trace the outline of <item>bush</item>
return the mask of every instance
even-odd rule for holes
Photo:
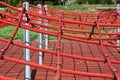
[[[77,0],[78,5],[79,4],[83,4],[84,2],[84,0]]]
[[[53,4],[55,5],[59,5],[60,4],[60,0],[55,0]]]

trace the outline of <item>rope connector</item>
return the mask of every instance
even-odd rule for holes
[[[105,54],[105,57],[109,57],[109,55],[107,54]]]
[[[97,26],[97,22],[95,21],[93,26],[91,32],[88,37],[88,39],[89,41],[94,33],[95,27]]]
[[[4,52],[3,48],[2,50],[1,48],[0,52]]]
[[[116,69],[111,70],[114,72],[115,72],[119,71]]]
[[[29,23],[30,19],[28,15],[28,14],[25,13],[25,15],[27,19],[27,23]]]
[[[63,33],[60,31],[58,31],[58,33]]]
[[[58,65],[62,66],[60,65],[62,65],[61,62],[57,62],[56,67],[55,73],[56,73],[58,69]]]
[[[59,33],[57,34],[61,34],[62,35],[63,34],[63,30],[61,30],[57,32]]]
[[[117,69],[114,69],[112,70],[113,76],[112,80],[117,80],[116,75],[115,77],[115,72],[117,72]]]
[[[24,44],[27,44],[31,45],[31,43],[29,42],[24,42]]]
[[[57,65],[61,65],[61,62],[57,62]]]
[[[58,47],[57,46],[56,50],[60,50],[62,48]]]
[[[0,59],[3,59],[3,54],[4,50],[2,48],[0,51]]]
[[[62,48],[58,47],[57,46],[56,51],[57,52],[57,50],[62,50],[60,49]],[[57,53],[56,54],[57,57]]]
[[[109,57],[109,55],[107,54],[105,54],[104,59],[104,63],[107,63],[107,57]]]
[[[113,80],[117,80],[115,76],[115,74],[112,79]]]

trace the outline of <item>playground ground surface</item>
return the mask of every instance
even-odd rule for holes
[[[61,57],[62,66],[61,64],[62,69],[67,69],[77,71],[87,72],[94,73],[107,74],[111,75],[112,74],[110,70],[107,65],[107,63],[100,62],[96,62],[80,60],[65,57]],[[60,44],[62,44],[61,47],[62,47],[61,51],[67,54],[69,54],[81,56],[86,57],[99,58],[104,59],[103,54],[99,45],[83,43],[79,42],[65,40]],[[0,60],[0,75],[8,77],[17,78],[15,79],[23,80],[24,78],[24,65],[19,64],[5,61],[6,60]],[[55,77],[56,73],[54,72],[42,69],[34,68],[36,67],[31,67],[31,72],[32,80],[55,80]],[[6,50],[5,55],[10,57],[19,59],[23,60],[24,59],[23,48],[11,45],[7,51]],[[100,78],[95,77],[83,76],[78,75],[64,74],[62,72],[61,76],[62,80],[111,80],[109,79]],[[58,56],[46,53],[44,55],[44,59],[43,64],[49,66],[56,67],[56,65],[57,57]],[[108,53],[111,60],[115,60],[119,61],[120,59],[120,54],[116,48],[106,47],[105,48],[106,52]],[[31,61],[35,63],[38,63],[38,52],[36,51],[31,50]],[[57,50],[55,49],[56,45],[56,41],[51,41],[53,40],[49,41],[49,49],[52,50]],[[120,76],[120,68],[119,64],[113,64],[113,66],[119,71],[117,71],[119,74]],[[38,46],[37,41],[32,41],[31,44],[31,46],[37,47]],[[0,48],[2,48],[5,44],[6,43],[0,42]]]

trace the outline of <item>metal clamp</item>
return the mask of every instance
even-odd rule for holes
[[[61,29],[59,32],[58,30],[58,35],[59,33],[62,34],[62,33]]]
[[[56,67],[55,73],[56,73],[58,69],[57,65],[61,65],[60,66],[62,65],[61,62],[57,62]]]
[[[61,62],[57,62],[57,65],[61,65]]]
[[[60,46],[59,48],[58,46],[56,49],[56,57],[57,55],[57,50],[61,50]]]
[[[93,25],[91,32],[88,37],[88,40],[90,40],[92,35],[94,34],[94,30],[97,25],[96,20],[95,23],[94,21],[95,25]]]
[[[26,43],[30,45],[32,44],[29,42],[24,42],[25,45]]]
[[[109,57],[109,54],[105,54],[105,57]]]
[[[0,59],[3,59],[3,54],[4,50],[2,48],[0,51]]]
[[[117,72],[117,69],[114,69],[112,70],[113,76],[112,80],[117,80],[116,75],[115,77],[115,72]]]
[[[62,48],[58,47],[57,46],[56,50],[60,50]]]
[[[105,54],[104,59],[104,63],[107,63],[107,57],[109,57],[109,55],[107,54]]]
[[[0,52],[4,52],[3,48],[2,50],[1,48]]]

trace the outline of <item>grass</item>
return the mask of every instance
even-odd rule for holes
[[[9,39],[15,29],[15,27],[13,26],[8,26],[10,27],[5,27],[0,29],[0,37],[7,39]],[[19,28],[19,29],[15,37],[14,36],[14,40],[23,40],[23,29]],[[33,40],[37,40],[38,38],[38,33],[31,31],[30,32],[30,39]],[[58,38],[57,37],[51,36],[49,38],[50,40],[54,40]],[[44,40],[44,35],[42,37]]]
[[[15,29],[15,27],[11,26],[7,27],[5,27],[1,29],[0,30],[0,37],[7,39],[9,39]],[[14,38],[16,40],[23,40],[23,30],[21,29],[19,29],[18,32]],[[32,32],[32,36],[31,36],[33,40],[35,38],[33,37],[37,34],[33,33]]]
[[[69,10],[80,11],[84,11],[94,9],[96,9],[100,7],[113,7],[113,5],[87,5],[83,4],[81,5],[75,4],[73,5],[65,6],[57,5],[59,6],[54,6],[52,7],[64,10]]]
[[[5,27],[1,29],[0,30],[0,37],[7,39],[9,39],[15,29],[15,27],[11,26],[7,26],[9,27]],[[17,40],[22,40],[23,38],[23,33],[22,29],[19,29],[19,30],[14,39]]]

